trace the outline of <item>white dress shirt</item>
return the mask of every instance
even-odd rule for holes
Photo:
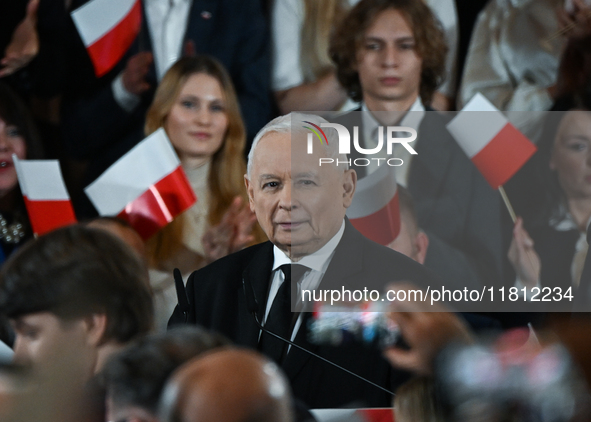
[[[384,133],[384,143],[382,148],[379,153],[371,155],[372,157],[388,159],[389,158],[399,158],[403,160],[403,165],[399,166],[393,167],[397,183],[407,188],[408,176],[413,155],[400,143],[393,144],[392,155],[388,157],[386,146],[386,133]],[[378,132],[379,126],[384,126],[375,119],[375,118],[363,102],[362,108],[363,140],[360,141],[362,147],[368,149],[377,147],[378,143]],[[417,131],[426,112],[419,96],[417,98],[409,110],[400,121],[397,126],[411,127]],[[376,160],[371,160],[370,165],[366,167],[368,174],[374,172],[379,168]],[[411,145],[416,151],[416,145],[419,140],[419,137]],[[403,137],[409,137],[408,133],[403,133]],[[385,165],[383,160],[380,165]]]
[[[334,254],[335,250],[341,239],[345,228],[344,219],[341,226],[335,235],[321,248],[317,251],[309,255],[304,257],[298,262],[292,262],[288,256],[275,245],[273,249],[274,257],[273,270],[271,276],[271,283],[268,296],[263,324],[265,324],[269,313],[276,295],[285,278],[283,273],[280,267],[285,264],[299,264],[311,268],[304,275],[301,282],[301,286],[302,290],[312,290],[318,287],[327,269]],[[295,325],[291,335],[291,340],[294,340],[302,321],[302,315],[300,315]]]

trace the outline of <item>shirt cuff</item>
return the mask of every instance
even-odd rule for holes
[[[137,107],[140,102],[140,97],[127,91],[124,86],[122,80],[122,72],[112,81],[112,89],[115,100],[121,108],[128,112],[133,111],[135,107]]]

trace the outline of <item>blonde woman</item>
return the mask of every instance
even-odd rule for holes
[[[177,301],[171,272],[176,266],[185,275],[213,261],[263,239],[261,232],[255,228],[256,218],[249,209],[243,178],[246,171],[244,159],[245,130],[235,92],[228,74],[220,63],[207,55],[189,58],[182,58],[168,70],[158,88],[152,105],[147,114],[145,131],[148,135],[162,126],[176,150],[182,165],[198,198],[198,202],[147,242],[147,252],[151,273],[151,280],[156,298],[156,321],[159,329],[164,327]]]

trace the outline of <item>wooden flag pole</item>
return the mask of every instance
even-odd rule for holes
[[[506,207],[512,219],[513,223],[517,222],[516,221],[516,215],[514,210],[504,189],[503,186],[499,186],[499,188],[498,189],[502,197]],[[535,273],[535,267],[532,255],[529,250],[526,250],[526,254],[530,263],[531,266]]]
[[[516,219],[516,215],[514,210],[504,189],[501,185],[498,189],[502,197],[506,207],[512,219],[513,223],[515,223]]]

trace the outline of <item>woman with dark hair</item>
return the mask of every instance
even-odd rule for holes
[[[162,126],[176,150],[182,165],[198,198],[197,203],[148,241],[146,245],[156,303],[157,321],[163,329],[177,301],[171,274],[175,267],[185,274],[200,268],[217,259],[264,239],[261,231],[256,227],[256,218],[249,208],[244,182],[245,167],[244,154],[246,134],[237,99],[230,77],[220,63],[208,56],[182,58],[171,67],[162,79],[146,118],[145,133],[150,134]]]
[[[42,157],[41,147],[32,118],[22,100],[6,85],[0,82],[0,265],[25,240],[32,235],[23,199],[20,190],[12,156],[14,154],[21,159],[37,159]]]
[[[509,258],[517,274],[517,287],[527,287],[530,291],[534,287],[561,287],[565,292],[570,286],[574,295],[578,286],[587,250],[586,232],[591,216],[591,94],[564,97],[556,102],[554,109],[568,111],[552,111],[548,115],[538,150],[529,167],[529,185],[521,189],[533,198],[525,212],[528,231],[524,228],[524,220],[518,217],[513,232],[514,236],[509,251]]]

